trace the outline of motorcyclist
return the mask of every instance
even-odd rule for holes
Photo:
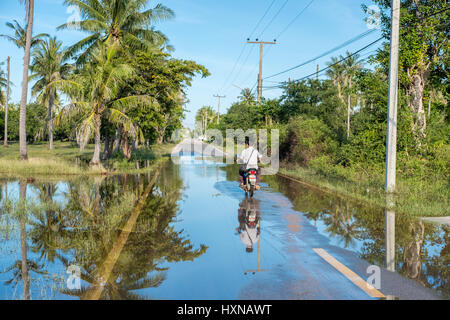
[[[243,188],[244,186],[244,178],[243,176],[247,170],[252,169],[257,169],[256,180],[256,189],[259,190],[259,186],[261,171],[257,164],[261,161],[262,156],[257,149],[250,145],[249,137],[245,137],[245,148],[242,152],[238,157],[237,162],[241,164],[239,171],[239,177],[240,187]]]

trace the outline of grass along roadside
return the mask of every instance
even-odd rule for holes
[[[7,177],[52,176],[93,175],[105,174],[105,170],[92,168],[87,165],[93,153],[93,145],[87,145],[84,151],[80,151],[77,145],[69,142],[55,142],[54,150],[49,150],[47,143],[37,144],[30,144],[27,146],[29,159],[25,161],[18,160],[19,151],[19,147],[18,143],[11,143],[8,148],[0,147],[0,176]],[[132,173],[144,172],[151,169],[157,163],[168,158],[170,152],[174,146],[173,144],[166,144],[158,146],[153,146],[149,149],[138,149],[130,161],[123,159],[118,156],[104,162],[109,174]],[[140,162],[140,166],[135,164]]]
[[[320,188],[373,205],[381,207],[386,207],[386,198],[384,190],[384,176],[382,172],[376,171],[350,169],[339,167],[337,174],[329,175],[319,172],[311,168],[295,167],[285,166],[281,167],[279,172],[283,175],[294,178]],[[397,176],[397,191],[395,195],[396,205],[395,209],[397,213],[405,213],[420,217],[425,217],[450,216],[449,195],[449,182],[442,178],[432,177],[426,177],[416,178]]]

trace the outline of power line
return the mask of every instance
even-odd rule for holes
[[[283,34],[289,29],[292,25],[311,5],[315,0],[311,0],[296,16],[284,29],[280,32],[276,38],[278,40],[281,36]]]
[[[305,65],[325,56],[346,46],[370,34],[376,30],[369,30],[346,42],[322,54],[315,58],[309,60],[301,64],[278,73],[265,78],[263,80],[277,76],[295,69]],[[359,50],[339,61],[327,67],[302,78],[294,80],[294,82],[302,81],[315,75],[321,73],[342,62],[359,53],[363,51],[374,44],[382,40],[385,37],[381,37],[376,40],[363,48]],[[441,10],[432,13],[418,20],[422,22],[427,19],[434,16],[447,11],[450,10],[450,6]],[[279,85],[275,86],[262,87],[266,90],[272,90],[284,87]],[[367,60],[366,58],[361,61]],[[281,83],[286,83],[284,82],[278,82]]]
[[[231,71],[224,82],[222,86],[222,90],[224,88],[230,79],[233,73],[236,68],[238,63],[244,52],[247,45],[247,43],[245,43]]]
[[[260,35],[260,37],[262,37],[264,33],[270,26],[281,12],[287,4],[289,1],[290,0],[286,0],[280,8],[272,18],[270,21],[263,30]]]
[[[362,34],[361,34],[335,47],[319,55],[300,64],[285,70],[264,78],[264,80],[275,77],[279,75],[283,74],[301,67],[313,62],[338,50],[339,50],[359,40],[371,34],[376,30],[374,29],[363,32]]]
[[[314,76],[314,75],[321,74],[325,71],[329,69],[328,67],[321,70],[319,70],[307,76],[300,79],[294,80],[291,82],[296,82],[300,81],[305,80]],[[263,88],[266,91],[283,88],[283,85],[274,85],[270,86],[263,86]],[[368,60],[369,59],[368,55],[370,55],[377,50],[373,50],[363,55],[363,57],[366,57],[359,60],[359,61],[362,62],[364,62]],[[282,82],[284,84],[287,82]],[[281,82],[276,82],[276,83],[280,83]]]
[[[334,66],[339,64],[348,59],[363,51],[382,40],[385,37],[381,37],[376,40],[372,42],[364,47],[358,50],[342,59],[337,62],[330,65],[318,71],[321,73],[329,69]],[[298,82],[306,79],[317,74],[317,71],[315,72],[299,79],[293,80],[293,82]],[[278,87],[279,88],[283,87],[281,86],[273,86],[272,88]],[[282,83],[286,83],[284,82],[279,82]]]
[[[294,18],[276,37],[277,41],[292,25],[310,6],[315,0],[311,0],[299,13]],[[272,47],[268,47],[270,48],[265,52],[264,56],[265,55],[269,52]]]
[[[253,46],[251,46],[249,51],[246,57],[243,62],[242,62],[238,72],[237,72],[230,85],[228,85],[225,91],[228,92],[229,88],[231,88],[232,84],[233,83],[237,80],[243,69],[252,52],[253,52],[255,47]]]
[[[258,22],[257,24],[249,36],[250,39],[261,23],[268,13],[272,7],[276,0],[273,0],[269,6],[266,10],[264,14]]]
[[[222,89],[224,89],[230,79],[238,64],[241,58],[244,53],[247,46],[247,42],[245,42],[237,59],[234,65],[222,86]],[[276,1],[277,0],[272,0],[272,1],[261,18],[259,20],[251,33],[250,32],[249,38],[252,37],[255,32],[269,12],[272,7]],[[236,81],[237,76],[236,76],[232,82],[234,82],[235,79]],[[245,60],[244,65],[246,61],[247,60]],[[248,59],[248,55],[247,58],[245,59]],[[242,66],[241,69],[242,71]],[[239,75],[240,71],[238,74]]]

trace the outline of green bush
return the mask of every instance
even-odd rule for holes
[[[295,163],[304,166],[308,166],[312,159],[323,154],[333,154],[337,147],[337,142],[332,138],[332,134],[329,128],[320,120],[316,118],[307,118],[300,116],[290,120],[286,128],[282,133],[282,140],[280,144],[280,153],[282,160]]]

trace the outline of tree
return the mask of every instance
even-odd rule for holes
[[[43,33],[33,36],[32,35],[32,29],[34,5],[34,0],[21,0],[21,2],[25,2],[26,6],[26,13],[28,20],[26,27],[24,29],[15,19],[12,23],[7,21],[6,25],[14,32],[14,36],[1,34],[0,37],[6,38],[7,40],[11,41],[19,48],[23,48],[25,53],[24,58],[24,68],[22,86],[21,108],[20,117],[21,120],[19,125],[21,134],[20,147],[20,154],[21,159],[27,159],[26,142],[26,108],[28,84],[26,77],[28,77],[28,68],[30,60],[30,50],[35,46],[41,42],[43,37],[48,37],[48,34]],[[7,118],[4,124],[7,125]]]
[[[424,104],[424,92],[430,77],[436,68],[442,66],[449,50],[448,42],[449,34],[448,22],[450,15],[448,8],[448,1],[436,0],[425,1],[415,0],[401,0],[400,26],[402,30],[400,38],[399,77],[400,84],[404,89],[408,97],[407,103],[413,118],[411,129],[415,137],[416,148],[420,150],[424,146],[427,126]],[[373,0],[386,11],[382,11],[382,29],[384,37],[389,41],[390,35],[390,14],[391,0]],[[382,64],[387,71],[389,64],[389,47],[386,43],[377,53],[376,60]]]
[[[7,73],[6,86],[6,90],[4,100],[5,100],[4,105],[5,105],[4,110],[5,115],[4,118],[4,147],[8,147],[8,113],[9,105],[10,85],[11,85],[10,78],[10,58],[8,55],[7,62]],[[2,94],[1,87],[4,86],[4,74],[3,70],[0,70],[0,73],[3,73],[3,75],[0,74],[0,103],[2,99],[3,100]]]
[[[347,55],[342,65],[344,74],[344,81],[347,87],[347,140],[350,136],[350,123],[351,113],[352,85],[357,72],[361,70],[363,66],[359,59],[359,55],[348,52],[345,54]],[[342,60],[345,58],[341,56],[340,59]]]
[[[127,79],[131,78],[134,72],[133,68],[128,64],[121,62],[118,58],[119,49],[117,44],[108,45],[102,44],[93,50],[88,63],[70,79],[64,82],[63,88],[72,98],[73,102],[65,107],[67,114],[75,110],[84,114],[85,118],[81,125],[78,129],[85,143],[90,139],[92,132],[94,133],[95,143],[94,153],[91,162],[92,166],[100,166],[100,155],[101,139],[100,132],[102,116],[107,117],[111,122],[123,125],[129,130],[137,133],[138,129],[131,121],[120,109],[127,108],[132,104],[136,105],[142,102],[147,103],[151,101],[148,96],[144,95],[138,96],[130,96],[119,98],[119,93],[125,84]]]
[[[197,111],[196,120],[197,122],[201,122],[202,126],[201,128],[202,130],[202,134],[205,135],[208,124],[213,122],[216,118],[217,116],[211,106],[204,106]]]
[[[128,113],[143,131],[145,138],[162,145],[165,138],[169,137],[175,129],[181,128],[181,122],[184,116],[184,111],[183,106],[186,101],[185,92],[186,87],[191,86],[193,78],[197,75],[204,77],[209,76],[209,72],[204,66],[200,65],[193,61],[170,58],[168,54],[161,51],[148,50],[144,51],[138,50],[135,53],[135,59],[131,62],[136,70],[136,76],[128,81],[128,86],[122,96],[131,94],[136,95],[145,95],[154,97],[153,103],[129,110]]]
[[[99,43],[111,40],[124,48],[158,47],[162,44],[167,42],[167,38],[160,32],[155,30],[152,25],[157,22],[166,20],[171,18],[175,15],[170,9],[160,4],[158,4],[151,9],[145,10],[149,0],[110,0],[106,1],[94,0],[64,0],[65,5],[75,6],[80,10],[83,20],[70,22],[64,24],[58,27],[58,30],[65,29],[76,29],[90,34],[90,35],[68,48],[67,52],[71,55],[74,55],[83,50],[83,52],[76,62],[83,63],[89,55]]]
[[[53,150],[53,112],[55,97],[57,93],[57,86],[61,80],[64,80],[68,75],[72,67],[69,64],[65,63],[64,55],[64,51],[61,50],[62,43],[54,37],[42,43],[33,51],[33,63],[31,67],[32,74],[29,79],[37,79],[37,81],[32,88],[33,95],[40,93],[41,100],[46,102],[48,106],[48,116],[47,121],[49,144],[49,149]]]
[[[17,20],[13,20],[13,22],[7,22],[6,25],[8,27],[14,32],[14,36],[2,34],[0,36],[12,42],[19,48],[25,49],[26,45],[27,27],[28,26],[22,27]],[[31,44],[31,48],[32,48],[41,43],[45,37],[49,37],[49,35],[45,33],[41,33],[32,37]]]
[[[22,83],[22,91],[20,108],[19,129],[19,138],[20,160],[28,160],[26,141],[26,107],[27,103],[28,83],[28,78],[30,59],[30,54],[32,39],[33,18],[34,14],[34,0],[20,0],[25,2],[26,6],[27,28],[25,46]]]
[[[1,67],[0,69],[0,106],[4,105],[6,101],[6,89],[4,93],[3,88],[7,88],[7,81],[5,73],[3,69]],[[1,62],[0,65],[0,67],[5,63]]]
[[[252,89],[247,88],[246,89],[242,89],[242,90],[239,97],[238,98],[241,102],[249,105],[254,105],[255,103],[256,98],[255,97],[251,90]]]
[[[342,91],[342,87],[344,83],[345,76],[344,69],[343,65],[339,62],[340,60],[336,57],[332,57],[330,62],[328,63],[327,64],[329,68],[326,73],[328,77],[332,80],[333,80],[333,84],[337,87],[338,91],[338,97],[344,102]]]

